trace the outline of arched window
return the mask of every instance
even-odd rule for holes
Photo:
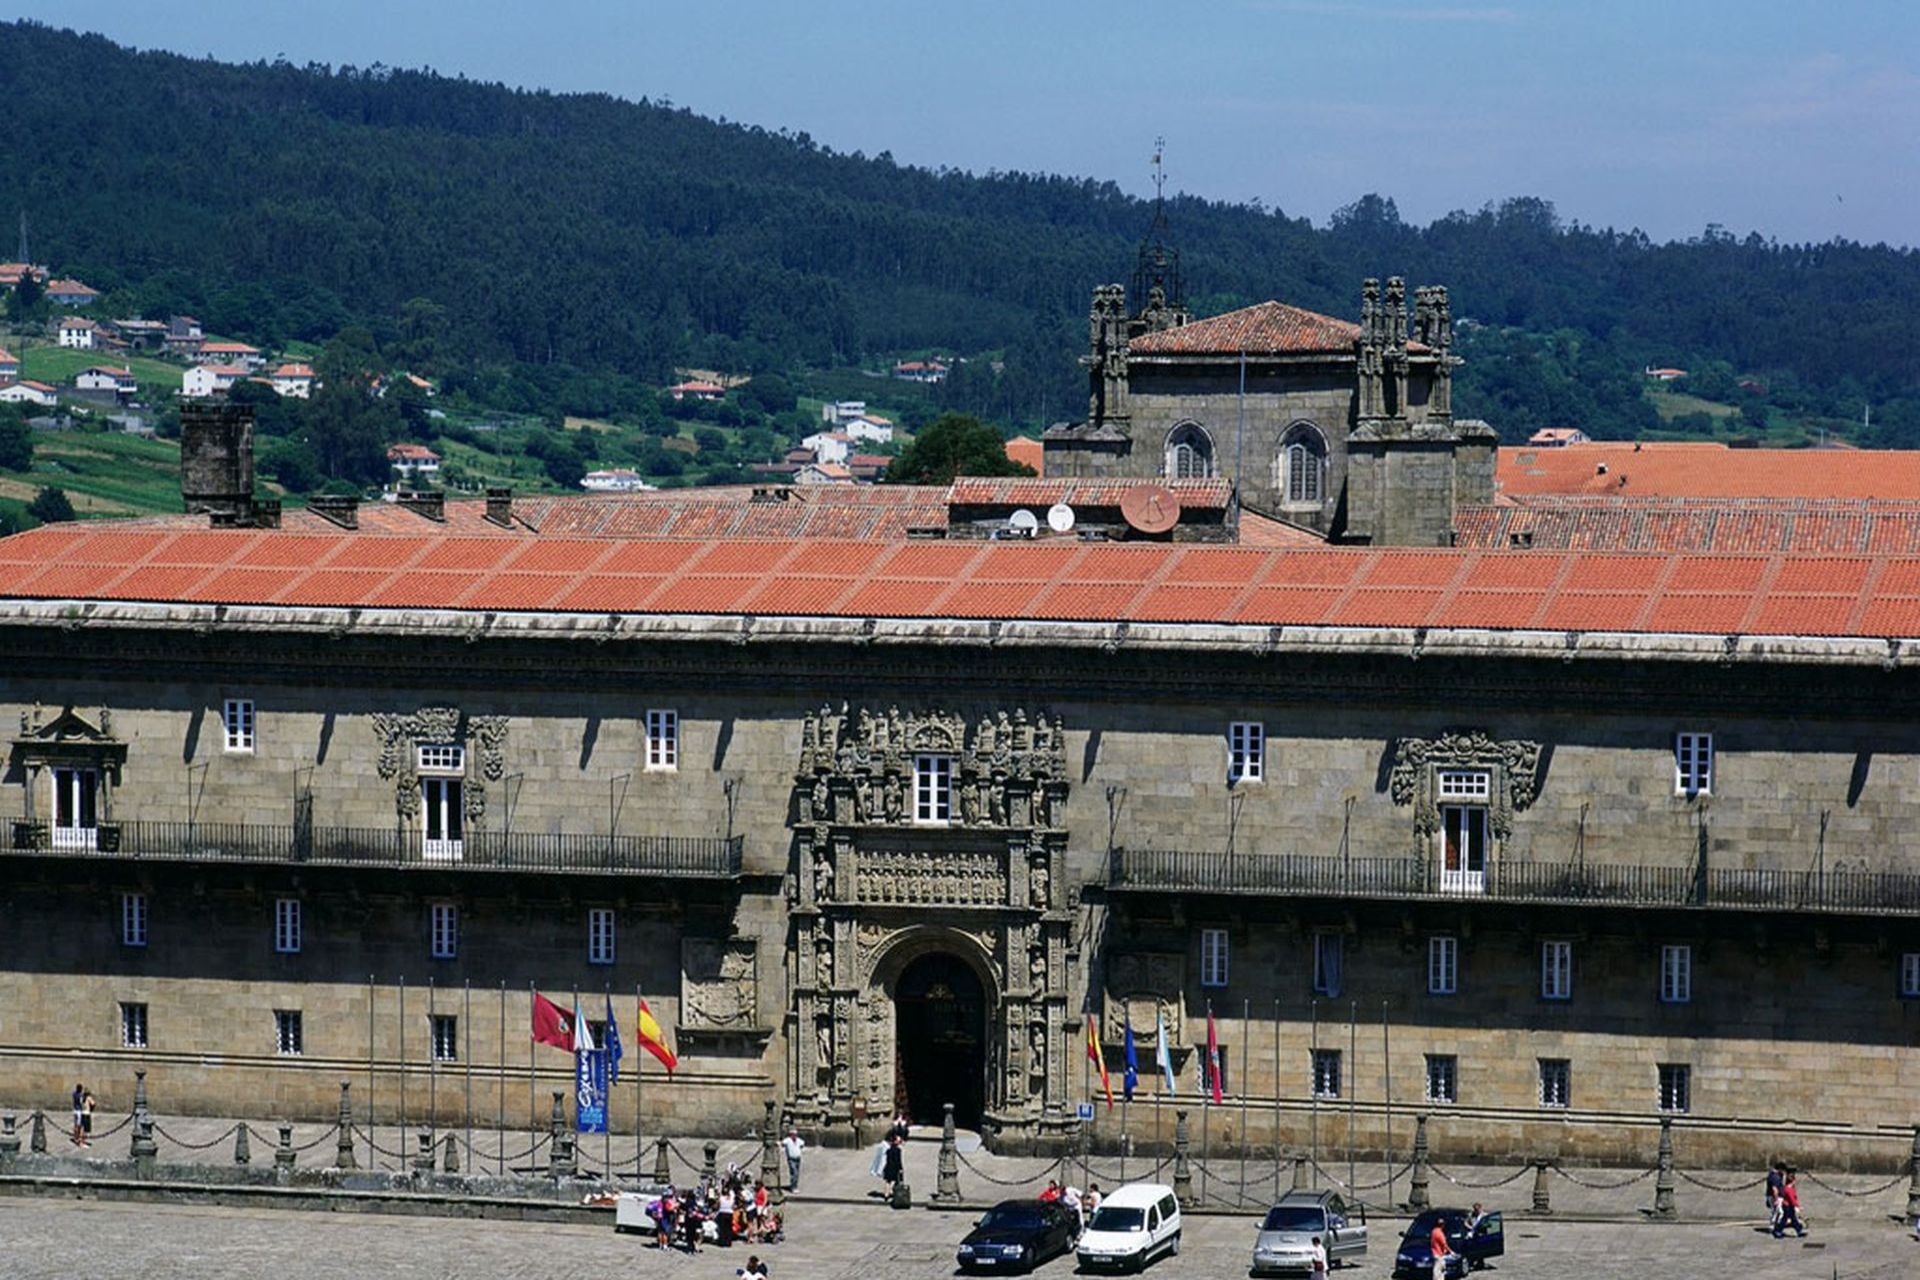
[[[1164,473],[1167,478],[1208,478],[1215,474],[1214,451],[1210,437],[1197,423],[1187,422],[1176,426],[1167,437]]]
[[[1325,500],[1326,447],[1324,438],[1314,426],[1302,423],[1292,426],[1284,437],[1280,451],[1278,485],[1284,503],[1288,505],[1319,505]]]

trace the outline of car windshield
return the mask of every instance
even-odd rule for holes
[[[1041,1217],[1038,1209],[1027,1206],[1000,1206],[991,1210],[984,1216],[979,1225],[983,1228],[993,1230],[1031,1230],[1041,1226]]]
[[[1459,1234],[1463,1227],[1463,1222],[1458,1214],[1429,1211],[1415,1218],[1409,1226],[1404,1238],[1409,1243],[1426,1243],[1436,1222],[1442,1223],[1449,1235]]]
[[[1261,1230],[1272,1232],[1315,1231],[1324,1230],[1324,1217],[1321,1208],[1310,1206],[1281,1206],[1271,1207]]]
[[[1138,1232],[1144,1230],[1144,1211],[1137,1208],[1113,1207],[1103,1207],[1096,1211],[1090,1225],[1090,1229],[1097,1232]]]

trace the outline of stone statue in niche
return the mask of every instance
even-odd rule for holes
[[[817,778],[812,788],[810,799],[810,817],[813,822],[831,822],[831,798],[827,777],[822,775]]]
[[[887,823],[897,823],[902,820],[904,813],[904,784],[899,774],[889,773],[885,780],[884,816]]]
[[[833,864],[830,850],[823,844],[816,850],[813,870],[814,882],[814,897],[816,902],[832,901],[832,888]]]
[[[816,940],[815,946],[817,982],[823,987],[832,987],[834,974],[833,943],[829,938],[823,937]]]
[[[857,776],[854,789],[855,815],[855,822],[871,822],[875,817],[873,802],[874,798],[873,783],[870,775],[862,774]]]
[[[1047,970],[1045,948],[1041,945],[1035,945],[1029,948],[1029,973],[1031,989],[1037,992],[1044,991],[1046,987],[1046,974]]]
[[[816,1021],[816,1042],[817,1060],[821,1068],[825,1069],[833,1065],[833,1026],[830,1018],[822,1018]]]
[[[963,822],[969,826],[979,825],[982,817],[978,781],[968,781],[960,786],[961,811]]]
[[[1029,894],[1030,904],[1041,909],[1046,909],[1049,905],[1049,892],[1050,888],[1047,855],[1044,851],[1036,851],[1031,858]]]
[[[1046,1062],[1046,1029],[1043,1023],[1033,1023],[1029,1029],[1029,1072],[1035,1076],[1044,1075]]]

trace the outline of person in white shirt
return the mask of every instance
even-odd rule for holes
[[[1310,1275],[1313,1280],[1326,1280],[1328,1273],[1328,1255],[1320,1237],[1313,1237],[1311,1242],[1310,1263]]]
[[[792,1192],[797,1190],[802,1155],[807,1145],[798,1133],[796,1127],[790,1126],[780,1144],[786,1159],[789,1176],[788,1190]]]

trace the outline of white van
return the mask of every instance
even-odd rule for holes
[[[1083,1269],[1113,1268],[1139,1271],[1156,1257],[1179,1254],[1182,1224],[1180,1205],[1171,1188],[1162,1184],[1136,1183],[1123,1186],[1106,1195],[1077,1243],[1077,1260]]]

